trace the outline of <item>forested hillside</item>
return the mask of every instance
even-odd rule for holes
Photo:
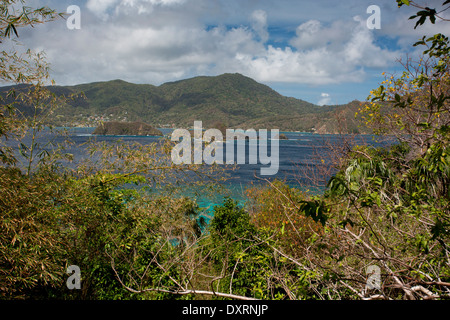
[[[156,127],[191,127],[196,120],[202,120],[206,128],[219,123],[231,128],[277,128],[283,131],[298,131],[328,133],[334,133],[343,128],[351,132],[361,132],[355,121],[354,115],[360,103],[356,101],[346,105],[332,106],[320,106],[298,99],[283,96],[268,87],[240,74],[224,74],[212,77],[203,76],[167,83],[157,86],[146,84],[134,84],[119,80],[92,83],[73,86],[51,86],[51,91],[58,95],[82,94],[63,107],[58,109],[50,120],[51,124],[66,126],[96,126],[102,121],[143,121]]]

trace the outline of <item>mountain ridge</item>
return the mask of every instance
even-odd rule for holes
[[[344,105],[328,106],[319,106],[303,100],[282,95],[268,86],[257,82],[253,79],[237,73],[226,73],[216,76],[201,76],[164,83],[158,86],[147,84],[135,84],[119,79],[66,86],[53,86],[47,87],[56,94],[84,94],[85,98],[78,97],[56,111],[56,115],[51,121],[51,125],[70,126],[95,126],[104,121],[142,121],[156,127],[192,127],[194,121],[202,120],[205,127],[213,127],[218,124],[231,128],[278,129],[282,131],[297,131],[314,132],[321,128],[321,133],[335,133],[338,126],[333,119],[346,110],[345,125],[350,132],[360,131],[356,124],[354,114],[357,110],[359,103],[353,102]]]

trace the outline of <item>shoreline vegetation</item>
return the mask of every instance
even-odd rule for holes
[[[22,85],[1,88],[0,107],[0,300],[254,300],[450,300],[450,40],[441,33],[417,41],[413,46],[424,50],[421,60],[408,59],[402,63],[403,74],[387,75],[378,88],[371,91],[366,103],[340,107],[314,105],[285,97],[251,79],[238,74],[194,78],[156,86],[134,85],[120,80],[67,87],[47,86],[50,68],[43,53],[0,52],[0,81]],[[343,142],[331,143],[334,137],[312,150],[307,163],[298,163],[298,181],[310,190],[290,186],[284,181],[254,176],[259,181],[243,189],[246,202],[242,205],[230,197],[224,197],[233,165],[175,164],[171,156],[174,144],[169,138],[150,143],[135,141],[153,139],[90,139],[82,143],[86,156],[72,168],[64,164],[75,158],[59,139],[38,140],[50,118],[57,120],[53,125],[82,123],[86,118],[93,117],[91,124],[109,121],[142,121],[154,128],[159,124],[182,128],[202,120],[205,128],[244,128],[347,133],[366,127],[379,137],[394,136],[397,143],[378,146],[357,142],[354,136],[344,136]],[[19,41],[18,35],[23,29],[58,19],[64,15],[48,8],[17,7],[27,0],[0,1],[0,42]],[[441,8],[431,9],[408,0],[396,0],[397,5],[418,8],[415,28],[429,21],[435,23],[450,2],[442,0]],[[110,129],[106,123],[97,130],[104,133],[155,133],[145,125],[116,123]],[[207,220],[197,198],[225,198],[213,208]],[[324,187],[318,195],[309,191],[316,187]],[[77,96],[84,91],[86,99]]]
[[[134,136],[163,136],[163,133],[159,130],[145,123],[139,121],[131,122],[126,122],[113,121],[101,123],[92,133],[94,135],[116,135],[121,136],[125,135]]]
[[[311,134],[322,135],[373,135],[373,133],[349,133],[351,132],[345,133],[341,132],[327,133],[323,133],[315,132],[287,130],[283,131],[279,130],[279,140],[289,140],[284,133],[295,133],[311,135]],[[101,125],[98,126],[54,126],[54,128],[69,129],[98,129]],[[189,130],[193,134],[193,130],[192,126],[188,126],[184,127],[178,127],[174,128],[170,127],[155,127],[156,130],[165,129],[173,130],[178,129],[184,129]],[[122,136],[132,136],[135,134],[124,134]],[[237,127],[235,129],[241,129],[244,131],[248,130],[249,128],[244,129]],[[156,134],[155,136],[160,136],[160,134]],[[130,123],[128,122],[122,122],[125,123]],[[114,120],[110,122],[115,122]],[[121,122],[120,120],[116,122]],[[204,131],[208,129],[203,129]]]

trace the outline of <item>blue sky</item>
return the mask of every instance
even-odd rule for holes
[[[411,45],[423,35],[450,31],[448,24],[441,22],[413,30],[414,23],[407,18],[415,12],[414,8],[397,8],[396,0],[323,0],[307,1],[295,0],[88,0],[82,1],[72,0],[32,0],[27,2],[31,7],[48,6],[62,12],[70,5],[77,5],[80,9],[80,29],[69,30],[64,20],[47,23],[30,30],[19,30],[23,47],[45,52],[52,69],[51,76],[59,85],[70,85],[82,83],[120,79],[135,83],[147,83],[158,85],[164,82],[188,78],[200,75],[216,75],[228,72],[238,72],[270,86],[281,94],[298,98],[317,104],[343,104],[355,99],[364,100],[371,89],[376,88],[383,79],[381,73],[399,70],[398,59],[419,53]],[[366,22],[370,15],[366,9],[372,4],[380,7],[381,29],[368,29]],[[443,0],[422,1],[430,7],[439,5]]]

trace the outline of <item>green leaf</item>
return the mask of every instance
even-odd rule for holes
[[[408,5],[410,5],[410,1],[408,0],[397,0],[397,4],[399,8],[400,7],[404,5],[410,6]]]
[[[304,212],[305,216],[310,217],[316,222],[320,222],[323,226],[328,218],[326,214],[328,210],[324,201],[323,200],[319,200],[315,199],[317,200],[308,201],[304,201],[300,202],[300,211]]]
[[[6,37],[10,37],[11,35],[11,28],[12,30],[17,37],[18,37],[18,34],[16,29],[14,25],[15,24],[10,23],[5,30],[4,36]]]
[[[28,159],[28,154],[26,153],[30,150],[29,149],[26,145],[21,142],[20,144],[19,153],[24,157]]]

